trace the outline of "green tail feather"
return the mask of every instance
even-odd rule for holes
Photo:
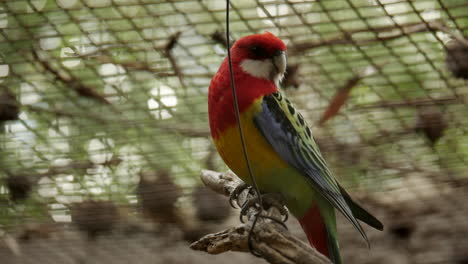
[[[319,204],[321,204],[320,208],[321,208],[320,212],[321,212],[324,220],[325,226],[326,238],[326,242],[328,250],[329,259],[335,264],[341,264],[342,262],[340,253],[339,248],[339,243],[337,237],[336,219],[335,210],[329,203],[321,199],[320,198]]]
[[[328,249],[330,256],[330,260],[335,264],[341,264],[342,262],[339,250],[338,240],[334,237],[332,232],[327,228],[327,239]]]

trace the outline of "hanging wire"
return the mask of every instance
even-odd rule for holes
[[[240,113],[237,96],[234,76],[233,72],[231,56],[230,47],[230,41],[229,18],[230,0],[226,0],[226,41],[228,60],[231,85],[235,110],[235,113],[239,131],[242,149],[243,154],[247,167],[250,179],[255,190],[256,195],[260,204],[259,210],[254,219],[248,236],[248,243],[251,253],[257,256],[261,256],[253,250],[251,242],[251,235],[257,222],[260,215],[263,209],[263,203],[261,195],[255,177],[254,178],[246,146],[245,139],[241,122],[240,117]]]

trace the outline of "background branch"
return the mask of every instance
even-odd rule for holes
[[[49,63],[49,62],[44,59],[40,58],[36,50],[32,50],[32,54],[35,60],[48,72],[54,76],[56,80],[58,80],[64,84],[69,88],[72,89],[81,96],[94,100],[101,103],[110,105],[110,102],[101,94],[96,91],[91,87],[86,86],[79,80],[71,76],[67,76],[62,74],[59,70],[54,69]]]
[[[459,98],[454,97],[450,96],[451,97],[431,98],[426,98],[416,99],[401,101],[384,101],[372,104],[359,105],[354,107],[353,110],[364,110],[376,108],[386,108],[409,107],[418,107],[436,105],[448,105],[460,103],[464,101]]]
[[[288,48],[289,55],[301,53],[307,50],[325,46],[354,44],[355,45],[367,45],[395,39],[416,33],[431,31],[443,31],[447,33],[447,28],[436,20],[425,23],[423,22],[402,24],[398,26],[393,26],[375,27],[367,29],[362,29],[349,31],[340,36],[325,40],[316,42],[316,41],[300,43]],[[359,33],[364,33],[367,32],[373,32],[377,34],[373,38],[361,39],[353,37],[354,34]],[[450,32],[453,37],[454,35]]]

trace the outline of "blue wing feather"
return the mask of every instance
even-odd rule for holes
[[[357,220],[342,194],[338,183],[331,173],[318,148],[314,140],[306,123],[290,102],[279,93],[275,93],[263,97],[262,109],[254,120],[255,125],[277,153],[289,164],[301,172],[308,178],[315,189],[347,218],[357,229],[368,244],[368,239],[363,229]]]

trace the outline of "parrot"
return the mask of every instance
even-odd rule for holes
[[[247,184],[252,185],[249,168],[261,193],[277,193],[281,195],[287,208],[298,220],[312,247],[327,257],[334,263],[342,263],[337,238],[335,208],[349,220],[369,245],[368,239],[359,220],[378,230],[383,230],[383,224],[351,198],[349,194],[338,182],[329,168],[321,153],[303,116],[299,113],[291,102],[279,89],[281,80],[286,72],[287,59],[286,46],[282,40],[269,32],[244,36],[234,43],[230,50],[232,67],[239,114],[237,118],[233,96],[228,57],[225,58],[210,83],[208,91],[208,114],[211,136],[219,154],[227,166]],[[250,166],[246,165],[238,123],[239,121],[242,127],[246,151],[248,155]]]

